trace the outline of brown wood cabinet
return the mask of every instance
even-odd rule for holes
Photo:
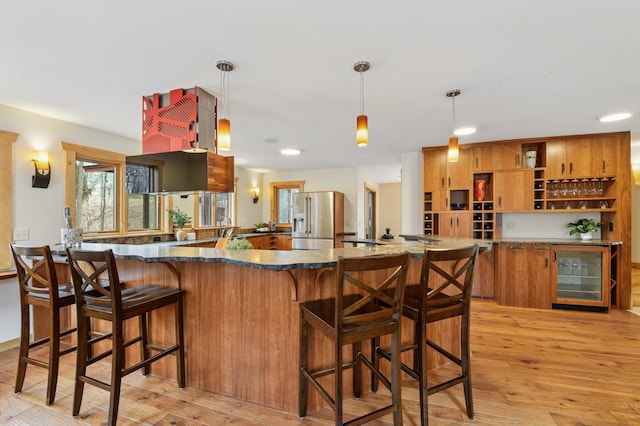
[[[500,265],[497,269],[496,299],[499,304],[511,306],[547,309],[551,308],[550,265],[550,246],[545,244],[519,244],[506,243],[494,245],[498,257],[497,264]]]
[[[522,170],[500,171],[494,172],[494,207],[497,212],[506,211],[529,211],[533,210],[533,169],[520,169]]]
[[[470,167],[470,156],[471,152],[469,148],[465,147],[461,147],[459,151],[459,157],[457,162],[447,162],[447,189],[452,190],[464,190],[468,189],[470,178],[471,180]]]
[[[459,213],[451,210],[452,203],[461,203],[465,211],[472,214],[470,235],[487,239],[501,237],[502,213],[508,212],[555,213],[560,209],[583,209],[601,214],[601,219],[606,225],[602,229],[602,239],[622,242],[616,249],[616,275],[616,284],[611,293],[611,306],[629,309],[631,305],[631,195],[630,132],[609,133],[506,140],[460,146],[460,158],[458,163],[447,163],[447,146],[423,148],[424,169],[423,230],[425,234],[443,232],[454,236],[458,229],[450,226],[452,217],[442,213]],[[474,179],[484,179],[487,183],[487,196],[482,204],[474,196]],[[524,154],[531,149],[537,152],[535,169],[525,168]],[[565,186],[573,188],[573,192],[561,194]]]
[[[470,211],[461,211],[459,212],[444,212],[439,214],[439,235],[458,237],[462,237],[469,238],[471,233],[470,224]]]
[[[428,155],[423,156],[423,187],[425,191],[444,190],[446,189],[445,182],[446,178],[447,156],[447,148],[432,149]]]
[[[583,138],[571,140],[560,140],[547,142],[546,147],[546,174],[547,178],[555,179],[578,178],[592,177],[596,174],[593,169],[597,161],[596,158],[597,146],[593,142],[591,138]]]
[[[498,143],[494,145],[494,169],[497,170],[520,168],[523,166],[522,159],[522,144],[518,143]]]
[[[470,157],[471,155],[470,164],[472,172],[494,170],[494,145],[481,145],[479,146],[472,146]]]
[[[608,135],[597,138],[597,161],[593,170],[594,176],[599,177],[608,177],[617,175],[618,161],[618,142],[615,136]]]

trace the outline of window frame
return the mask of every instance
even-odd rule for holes
[[[115,166],[114,186],[116,207],[115,208],[115,231],[93,232],[83,235],[87,237],[108,237],[128,235],[145,235],[167,233],[165,224],[164,203],[163,197],[158,198],[158,228],[152,228],[128,232],[128,197],[125,193],[125,173],[126,155],[110,151],[84,146],[62,141],[61,145],[64,153],[65,205],[69,206],[73,223],[77,223],[76,200],[76,182],[75,169],[77,160],[95,161]]]
[[[280,189],[297,189],[301,192],[304,192],[304,187],[305,181],[301,180],[299,181],[293,181],[271,182],[269,183],[270,191],[270,220],[276,221],[276,226],[284,227],[288,226],[292,226],[292,223],[281,223],[277,222],[279,215],[279,208],[278,203],[277,194]]]
[[[19,134],[11,132],[0,130],[0,171],[0,197],[4,200],[0,205],[0,271],[9,271],[14,269],[12,257],[9,247],[9,243],[13,240],[12,236],[13,224],[13,198],[12,193],[13,171],[13,144],[17,141]],[[2,277],[9,277],[14,276],[12,273],[2,273]]]

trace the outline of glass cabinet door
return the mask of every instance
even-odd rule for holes
[[[556,277],[554,302],[560,304],[569,304],[591,306],[608,306],[608,292],[605,287],[606,280],[607,262],[604,257],[606,248],[601,247],[577,248],[562,247],[555,249],[555,277]]]

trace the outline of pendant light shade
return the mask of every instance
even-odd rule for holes
[[[446,97],[451,97],[452,101],[452,130],[451,135],[449,139],[448,152],[448,162],[457,162],[459,154],[459,143],[458,138],[455,134],[455,97],[461,94],[461,91],[458,89],[454,89],[446,92]]]
[[[365,61],[361,61],[354,64],[354,70],[360,74],[360,115],[357,116],[356,139],[358,147],[366,147],[368,144],[368,119],[364,112],[364,78],[363,73],[367,71],[370,67],[369,63]]]
[[[456,162],[458,161],[459,151],[459,144],[458,137],[454,135],[453,135],[449,137],[448,154],[448,161],[451,162]]]
[[[218,122],[217,145],[217,149],[223,151],[229,151],[231,147],[230,138],[230,121],[227,119],[220,119]]]
[[[217,151],[228,151],[231,149],[230,132],[229,107],[229,82],[228,73],[234,69],[232,62],[221,60],[216,63],[216,67],[221,71],[220,84],[220,96],[222,99],[222,108],[218,107],[218,115],[219,117],[217,129],[216,144]]]
[[[368,144],[368,120],[366,115],[359,115],[357,118],[357,129],[356,133],[357,145],[359,147],[366,147]]]

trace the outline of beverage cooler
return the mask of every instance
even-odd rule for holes
[[[556,280],[552,279],[553,291],[552,308],[600,311],[608,311],[609,305],[609,290],[608,286],[609,280],[609,247],[603,247],[561,246],[554,249],[553,276]]]

